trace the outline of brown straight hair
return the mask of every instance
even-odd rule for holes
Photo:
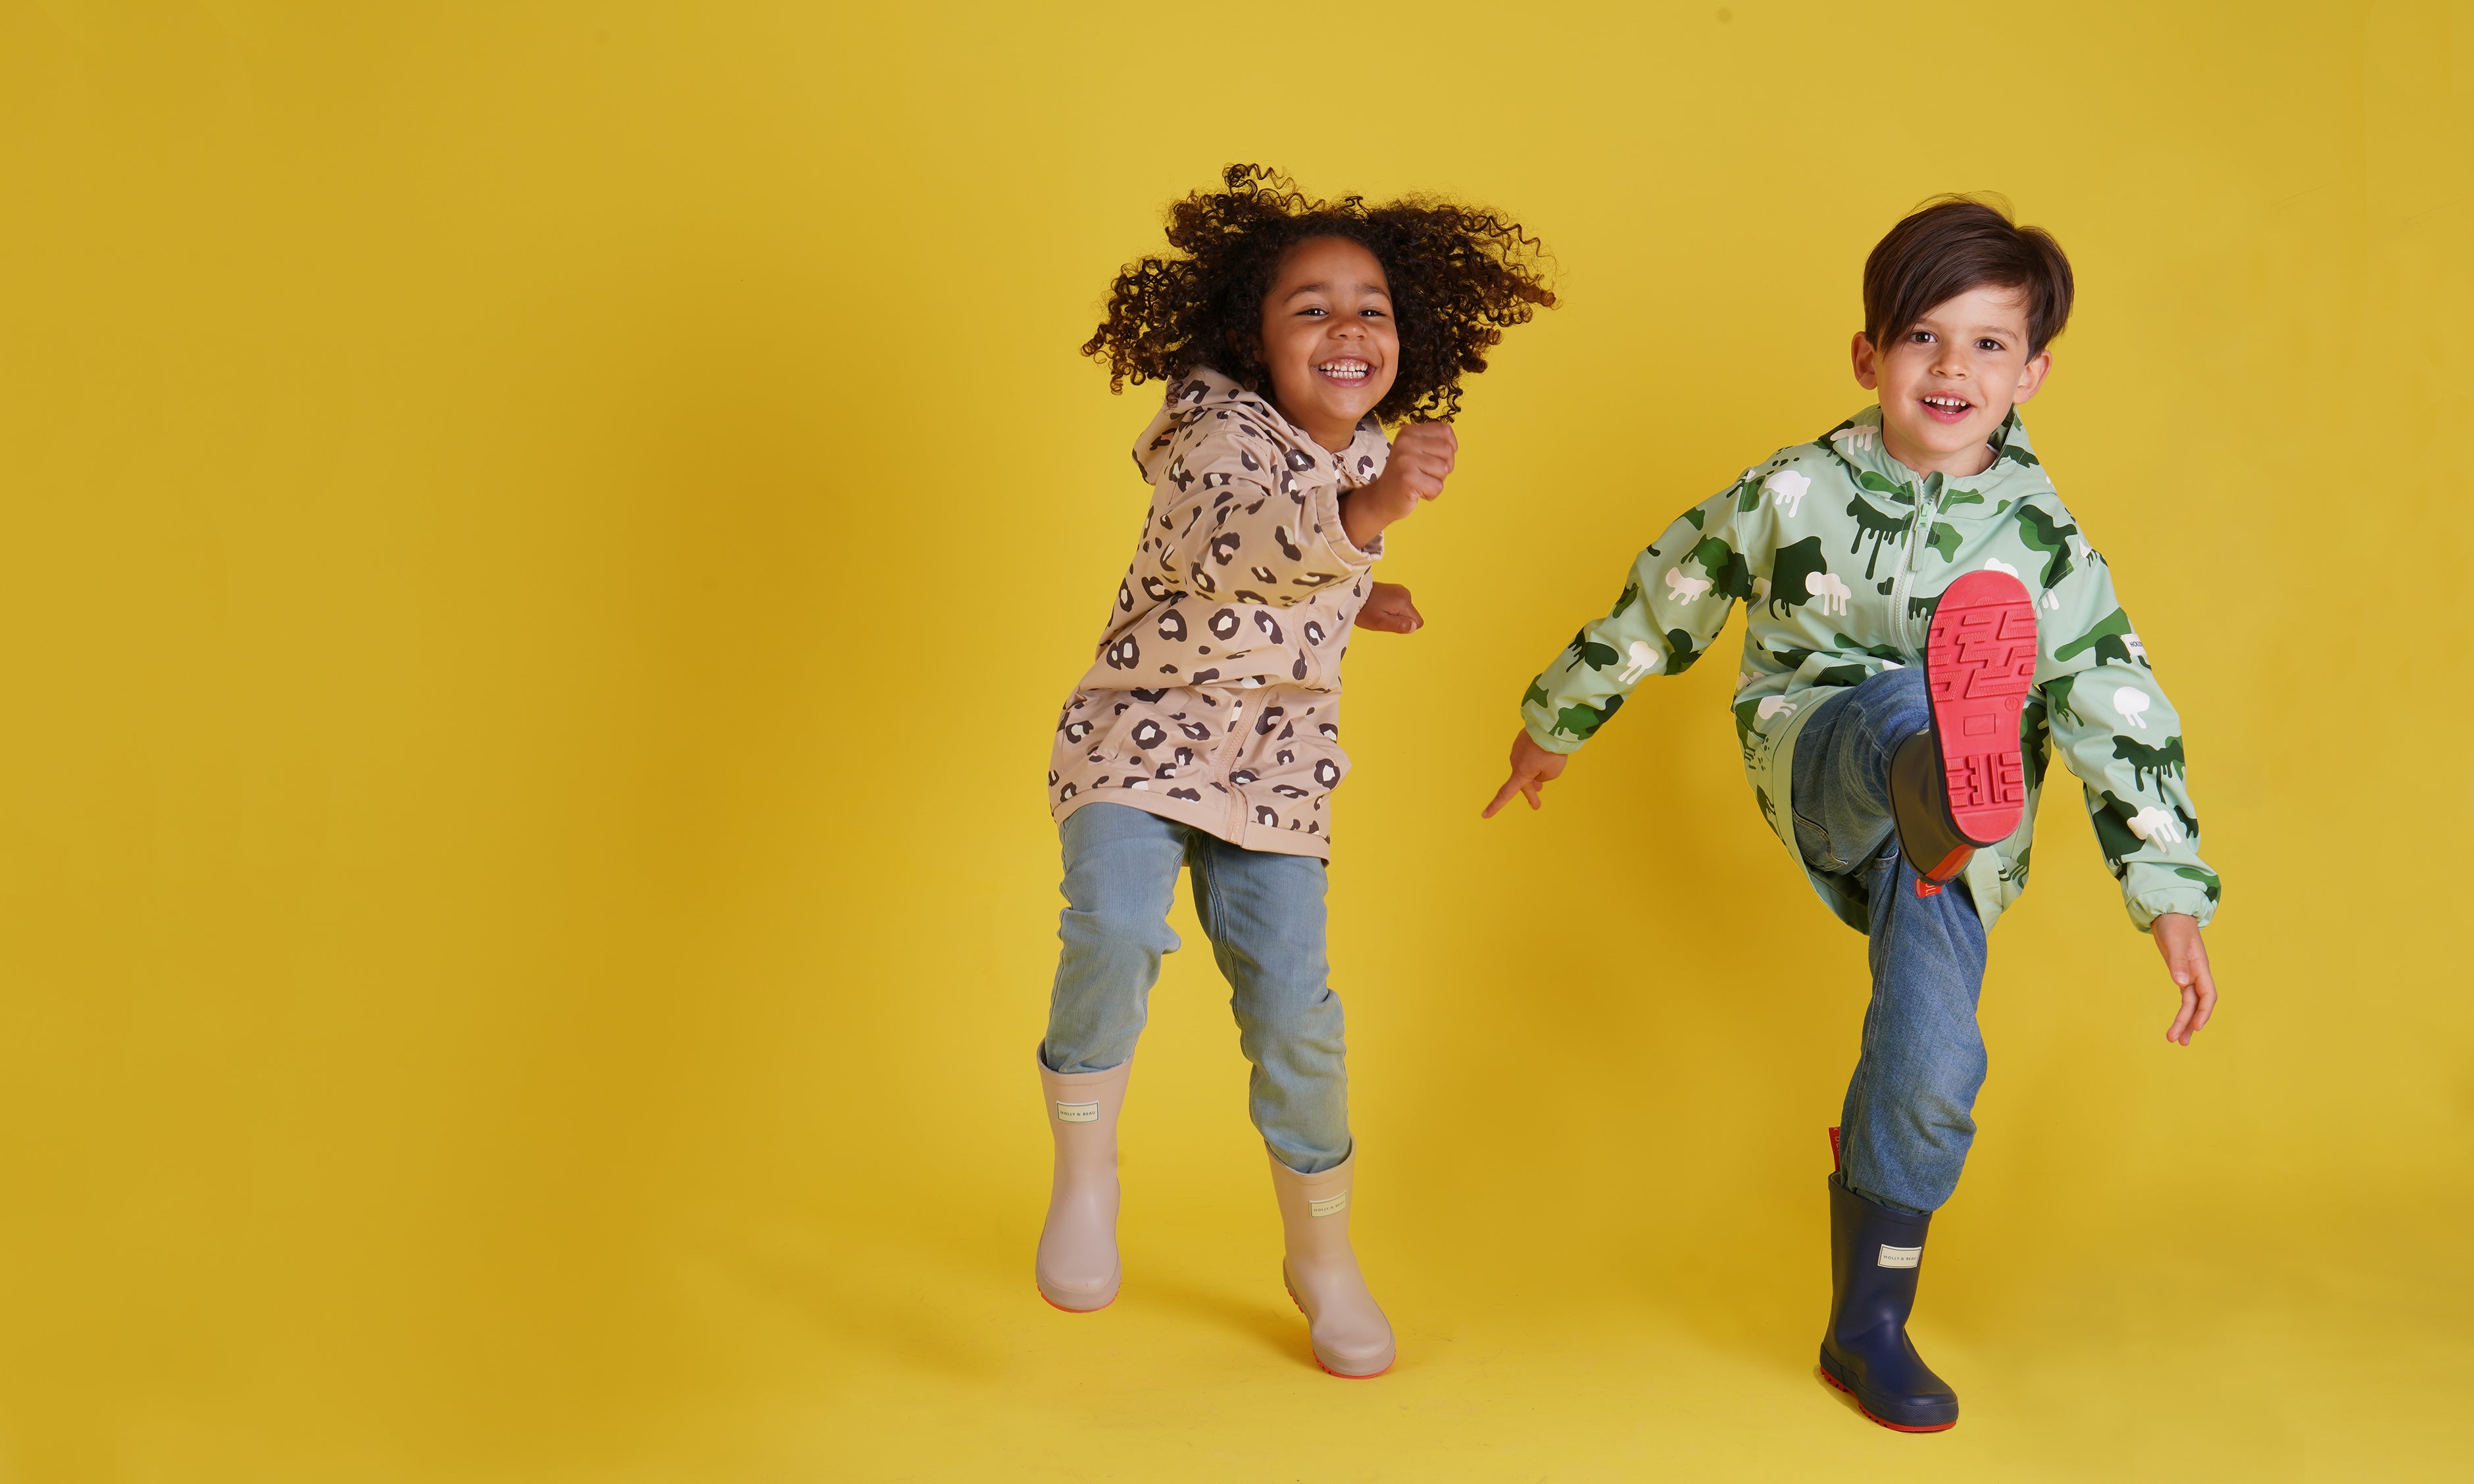
[[[2074,283],[2069,262],[2054,236],[2039,228],[2017,226],[2003,203],[1953,193],[1931,199],[1895,226],[1877,245],[1866,261],[1862,281],[1866,338],[1877,347],[1911,327],[1936,305],[1977,287],[1992,286],[2020,289],[2026,299],[2029,356],[2039,353],[2063,331],[2072,307]]]

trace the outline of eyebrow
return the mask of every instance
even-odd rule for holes
[[[2012,338],[2022,337],[2026,333],[2025,326],[2017,327],[1995,325],[1979,325],[1963,329],[1962,333],[1972,336],[1995,335]],[[1919,319],[1913,328],[1936,328],[1928,321]]]
[[[1283,303],[1307,293],[1329,292],[1330,284],[1319,281],[1300,285],[1285,298]],[[1362,282],[1356,286],[1362,291],[1373,293],[1387,299],[1391,297],[1388,289],[1385,285],[1370,282]]]

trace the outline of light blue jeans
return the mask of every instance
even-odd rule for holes
[[[1294,1171],[1309,1175],[1334,1167],[1349,1155],[1343,1008],[1326,982],[1324,864],[1314,857],[1249,851],[1192,827],[1128,806],[1093,802],[1077,811],[1061,825],[1066,908],[1060,917],[1061,952],[1041,1057],[1048,1069],[1061,1073],[1099,1071],[1119,1065],[1133,1055],[1163,956],[1182,946],[1166,923],[1180,865],[1191,867],[1196,912],[1228,983],[1243,1053],[1251,1064],[1249,1110],[1273,1155]]]
[[[1932,896],[1917,895],[1918,875],[1901,855],[1889,810],[1888,774],[1895,747],[1931,723],[1921,667],[1883,671],[1820,704],[1798,737],[1792,761],[1794,826],[1799,848],[1809,868],[1839,877],[1870,904],[1869,948],[1872,990],[1858,1060],[1842,1111],[1841,1158],[1846,1184],[1870,1200],[1906,1211],[1928,1214],[1946,1202],[1955,1187],[1976,1131],[1971,1109],[1988,1070],[1976,1010],[1986,961],[1986,933],[1964,882],[1953,881]]]

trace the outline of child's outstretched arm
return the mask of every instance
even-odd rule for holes
[[[1481,814],[1490,819],[1517,793],[1540,809],[1543,787],[1562,775],[1567,755],[1579,749],[1650,674],[1680,674],[1697,660],[1724,626],[1736,599],[1750,596],[1752,570],[1766,569],[1772,522],[1767,503],[1746,496],[1758,487],[1740,483],[1688,511],[1636,559],[1621,595],[1607,616],[1584,625],[1562,655],[1532,682],[1522,699],[1523,730],[1514,740],[1509,776]]]
[[[2057,754],[2079,780],[2107,867],[2119,882],[2133,923],[2151,935],[2176,987],[2180,1002],[2167,1038],[2184,1046],[2211,1019],[2218,997],[2201,934],[2220,896],[2220,880],[2199,854],[2199,824],[2186,782],[2183,727],[2115,590],[2102,558],[2081,540],[2052,556],[2039,625],[2046,640],[2036,680]]]

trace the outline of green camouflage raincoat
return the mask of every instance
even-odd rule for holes
[[[2036,596],[2041,657],[2021,723],[2029,794],[2020,826],[2006,841],[1977,852],[1964,876],[1988,928],[2025,888],[2041,784],[2056,747],[2082,787],[2103,856],[2142,931],[2160,913],[2184,912],[2206,924],[2219,896],[2219,878],[2198,856],[2199,827],[2185,782],[2183,731],[2098,554],[2051,487],[2014,410],[1995,439],[1996,461],[1977,476],[1918,475],[1886,453],[1875,406],[1816,440],[1779,451],[1722,493],[1688,510],[1637,559],[1613,609],[1587,624],[1526,691],[1521,713],[1532,740],[1558,754],[1578,750],[1647,675],[1680,673],[1702,656],[1740,599],[1749,619],[1733,707],[1745,768],[1765,819],[1799,863],[1791,811],[1792,750],[1801,726],[1831,693],[1889,668],[1919,663],[1937,598],[1959,573],[1986,568],[2017,574]],[[1841,880],[1807,871],[1816,888],[1843,920],[1863,931],[1867,912]]]

